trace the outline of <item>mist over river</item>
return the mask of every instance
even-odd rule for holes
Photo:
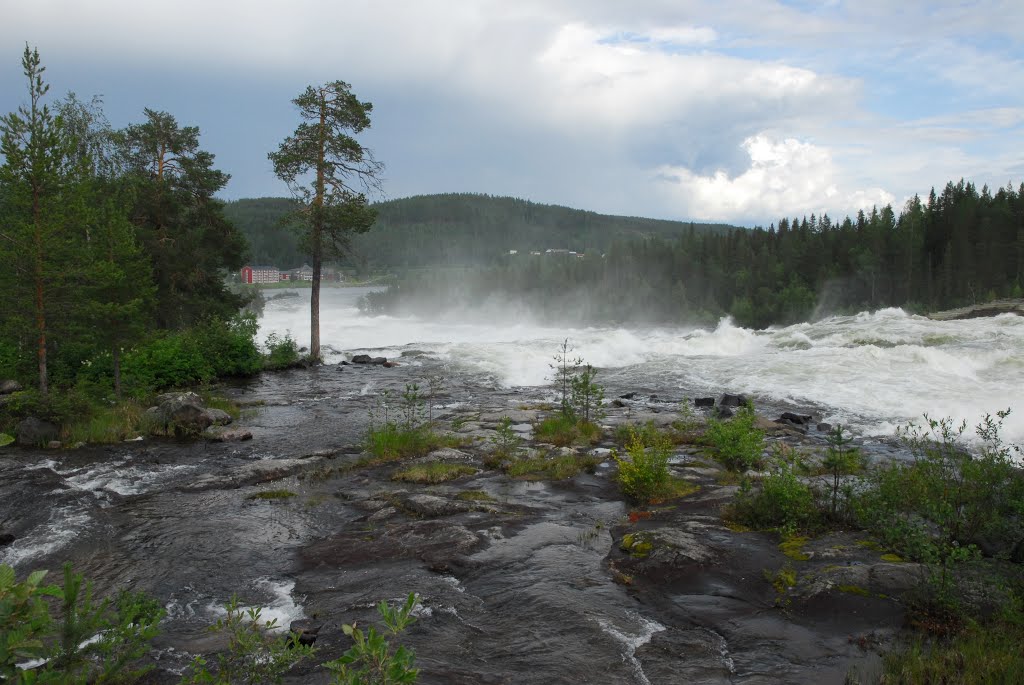
[[[454,374],[472,373],[480,382],[503,388],[534,388],[550,382],[552,358],[561,342],[568,337],[578,356],[602,370],[599,379],[611,391],[642,390],[677,398],[733,392],[749,393],[758,404],[811,410],[823,421],[847,424],[860,436],[889,436],[898,425],[928,416],[965,418],[972,424],[985,413],[1010,408],[1014,411],[1004,425],[1005,438],[1024,443],[1024,317],[1013,315],[940,322],[892,308],[759,331],[738,328],[725,318],[715,328],[675,327],[638,328],[607,326],[568,329],[537,325],[526,312],[512,310],[474,311],[439,319],[363,315],[357,306],[365,288],[324,288],[321,297],[321,339],[329,365],[359,352],[395,358],[405,355],[411,365],[438,359]],[[267,303],[259,335],[290,332],[301,346],[309,343],[308,291],[300,290],[297,297],[277,298]]]

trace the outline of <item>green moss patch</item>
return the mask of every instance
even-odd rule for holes
[[[642,559],[649,556],[653,548],[653,543],[647,536],[642,533],[631,533],[624,536],[620,544],[620,548],[635,558]]]
[[[464,501],[493,501],[494,499],[489,493],[479,490],[474,490],[472,491],[464,491],[457,494],[456,499]]]
[[[799,561],[806,561],[812,557],[804,551],[804,548],[809,541],[809,538],[802,536],[793,536],[785,539],[779,544],[779,548],[786,557]]]

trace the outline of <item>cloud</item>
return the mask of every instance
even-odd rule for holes
[[[790,138],[776,141],[764,135],[756,135],[743,140],[742,147],[750,157],[750,167],[741,174],[731,177],[721,170],[703,177],[685,168],[665,165],[656,170],[656,177],[675,203],[693,217],[762,222],[791,214],[829,213],[834,217],[850,214],[873,205],[883,206],[894,201],[893,195],[879,188],[841,189],[838,170],[828,149]]]

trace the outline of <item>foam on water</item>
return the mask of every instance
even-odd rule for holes
[[[637,649],[649,642],[655,633],[666,630],[665,626],[636,614],[631,614],[630,618],[637,624],[636,630],[629,630],[618,627],[608,619],[597,619],[602,631],[609,635],[623,646],[623,660],[630,664],[637,680],[645,685],[652,685],[644,672],[641,664],[635,655]]]
[[[709,329],[689,327],[618,327],[556,328],[537,324],[504,311],[464,320],[363,316],[355,304],[363,289],[326,289],[322,301],[322,342],[341,352],[395,355],[409,349],[419,350],[451,366],[504,387],[535,387],[549,384],[552,360],[561,342],[568,337],[577,355],[599,368],[616,370],[617,380],[684,396],[744,391],[761,400],[812,408],[826,421],[845,423],[860,435],[891,435],[894,426],[929,415],[965,418],[973,424],[984,414],[1008,408],[1015,410],[1004,424],[1004,438],[1024,444],[1024,317],[1011,315],[959,321],[934,321],[893,308],[756,331],[738,327],[728,317]],[[308,344],[308,301],[304,297],[269,302],[262,321],[263,333],[290,331],[300,344]]]
[[[70,505],[53,509],[47,522],[37,526],[8,546],[0,550],[0,563],[15,566],[38,558],[63,548],[74,540],[91,525],[92,519],[88,510],[74,505]]]

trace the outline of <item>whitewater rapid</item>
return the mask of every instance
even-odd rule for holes
[[[739,391],[776,404],[812,408],[824,421],[845,423],[863,436],[886,436],[908,421],[921,421],[922,416],[963,418],[974,424],[986,413],[1013,409],[1004,424],[1004,438],[1024,444],[1024,317],[1012,315],[940,323],[893,308],[758,331],[741,328],[724,318],[714,329],[675,327],[640,328],[618,327],[557,328],[535,324],[521,312],[505,310],[435,319],[363,315],[356,304],[366,289],[336,288],[322,291],[321,338],[327,364],[361,353],[392,357],[406,355],[409,364],[417,364],[415,351],[448,366],[452,372],[476,374],[497,386],[533,388],[549,384],[552,359],[562,341],[568,338],[577,355],[601,370],[605,378],[614,378],[618,387],[638,386],[681,397]],[[290,333],[301,346],[309,343],[308,290],[268,302],[261,323],[261,335]]]

